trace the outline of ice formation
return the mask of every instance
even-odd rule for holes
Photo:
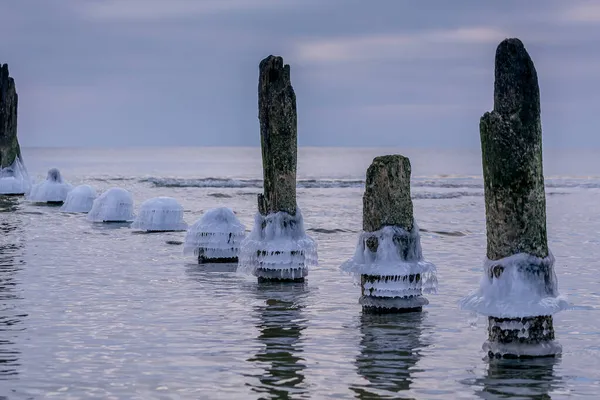
[[[249,236],[242,243],[238,271],[255,275],[260,278],[275,279],[300,279],[308,275],[308,267],[318,265],[317,243],[305,233],[301,211],[297,208],[295,217],[282,211],[264,216],[257,212],[253,229]]]
[[[0,168],[0,194],[5,195],[28,194],[31,188],[31,181],[26,168],[20,156],[17,156],[13,164],[5,168]]]
[[[99,197],[94,200],[92,208],[88,214],[87,219],[93,222],[129,222],[134,219],[133,210],[133,198],[130,192],[121,188],[114,187],[101,194]]]
[[[93,203],[97,196],[96,190],[92,187],[88,185],[79,185],[71,190],[67,195],[66,199],[60,210],[64,212],[73,213],[87,213],[91,210]]]
[[[169,197],[157,197],[144,201],[141,205],[140,210],[131,227],[133,229],[151,232],[182,231],[187,229],[187,223],[184,222],[183,217],[184,210],[182,206],[178,203],[176,199]]]
[[[207,210],[200,219],[190,226],[185,237],[184,250],[184,255],[193,255],[201,261],[220,260],[227,260],[233,262],[237,262],[240,250],[240,245],[246,235],[246,228],[238,219],[231,208],[222,207]]]
[[[499,260],[493,261],[486,259],[484,265],[484,274],[480,282],[480,288],[459,302],[462,309],[473,311],[483,315],[499,318],[513,318],[552,315],[569,307],[567,299],[559,294],[556,274],[554,270],[554,257],[550,252],[547,258],[539,258],[528,254],[520,253]]]
[[[30,201],[40,203],[60,203],[64,202],[67,196],[68,192],[72,189],[72,185],[67,182],[63,181],[60,171],[56,168],[52,168],[48,171],[46,180],[33,186],[27,198]]]
[[[399,226],[386,226],[375,232],[361,232],[354,256],[340,267],[342,271],[352,274],[357,282],[361,282],[365,294],[360,301],[363,306],[393,308],[413,308],[428,304],[425,298],[420,297],[422,293],[437,293],[437,271],[435,265],[423,259],[418,226],[413,221],[413,229],[409,232]],[[378,246],[375,252],[371,251],[367,245],[368,240],[377,239]]]

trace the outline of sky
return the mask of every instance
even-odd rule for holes
[[[536,66],[540,83],[544,147],[558,148],[600,147],[597,114],[600,110],[600,3],[596,0],[509,0],[497,1],[463,0],[90,0],[4,0],[0,14],[0,63],[8,63],[19,94],[19,140],[24,147],[67,146],[83,147],[158,146],[258,146],[260,142],[257,106],[258,64],[269,54],[280,55],[291,68],[291,80],[297,97],[299,146],[346,146],[434,148],[479,148],[479,117],[493,106],[494,51],[499,42],[508,36],[522,39]]]

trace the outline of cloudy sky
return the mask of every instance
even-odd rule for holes
[[[258,63],[269,54],[281,55],[290,66],[298,103],[300,145],[312,146],[479,147],[478,118],[492,107],[494,54],[497,44],[506,37],[521,37],[536,64],[541,85],[544,144],[548,147],[600,147],[598,120],[600,106],[600,2],[593,0],[508,0],[496,1],[464,0],[117,0],[4,0],[0,14],[0,62],[8,62],[20,96],[19,136],[23,146],[258,145],[257,95]]]

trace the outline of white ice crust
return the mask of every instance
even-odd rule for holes
[[[66,199],[59,211],[70,213],[87,213],[91,210],[93,203],[97,196],[96,190],[92,187],[88,185],[79,185],[71,190],[67,195]]]
[[[28,173],[21,156],[17,156],[12,165],[5,168],[0,168],[0,194],[28,194],[31,189],[31,180]]]
[[[253,230],[243,242],[241,247],[238,271],[254,275],[257,269],[280,271],[292,277],[297,270],[306,270],[310,267],[318,265],[317,243],[305,233],[301,211],[298,207],[294,216],[284,212],[276,212],[263,217],[260,213],[256,214]]]
[[[423,293],[437,293],[437,270],[435,265],[423,259],[418,226],[414,221],[412,231],[408,233],[405,229],[395,226],[386,226],[375,232],[360,232],[358,242],[354,256],[341,266],[341,270],[354,276],[358,284],[362,275],[380,276],[379,280],[375,282],[365,282],[364,287],[366,292],[375,297],[404,297],[417,296]],[[408,253],[403,255],[401,251],[394,242],[394,237],[405,237],[410,245]],[[372,252],[366,245],[366,241],[372,237],[378,238],[378,247],[376,252]],[[417,274],[421,276],[419,280],[415,279]]]
[[[53,202],[65,202],[68,192],[72,189],[72,185],[65,181],[63,179],[59,170],[55,168],[51,168],[48,172],[46,180],[33,186],[27,198],[29,201],[38,203]]]
[[[140,205],[140,210],[133,223],[131,228],[135,230],[150,231],[182,231],[187,229],[187,224],[183,219],[184,209],[175,198],[168,197],[156,197],[145,201]]]
[[[184,243],[184,255],[190,255],[199,256],[202,248],[202,255],[207,258],[233,258],[238,257],[241,243],[245,237],[246,233],[246,228],[238,219],[232,209],[225,207],[220,207],[206,211],[201,218],[188,228]]]
[[[101,194],[99,197],[94,200],[92,208],[88,214],[87,219],[93,222],[128,222],[134,220],[133,207],[133,198],[130,192],[121,188],[114,187]]]
[[[539,258],[522,252],[499,260],[493,261],[486,259],[484,265],[484,273],[478,289],[460,301],[460,307],[465,310],[473,311],[486,316],[491,316],[499,318],[515,318],[552,315],[570,307],[567,298],[559,294],[557,279],[553,266],[554,258],[550,252],[547,258]],[[499,277],[493,276],[493,271],[502,271]]]

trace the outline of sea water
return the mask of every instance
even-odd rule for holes
[[[199,265],[182,252],[185,232],[137,235],[127,225],[90,223],[83,214],[62,213],[58,208],[37,206],[17,197],[0,197],[0,394],[12,399],[47,398],[123,398],[127,399],[390,398],[446,399],[495,398],[596,398],[600,390],[600,320],[598,312],[600,293],[600,166],[597,151],[544,151],[549,245],[553,252],[559,292],[577,307],[553,315],[556,335],[564,350],[559,359],[487,361],[482,346],[487,338],[487,319],[459,310],[458,301],[479,287],[486,250],[484,202],[480,151],[299,148],[298,202],[303,212],[305,232],[318,242],[319,266],[312,269],[304,284],[258,284],[255,278],[218,266]],[[100,193],[116,185],[132,192],[136,213],[143,200],[168,195],[183,204],[185,221],[194,222],[209,208],[229,206],[248,229],[252,228],[262,181],[260,148],[150,148],[146,149],[23,149],[30,176],[40,182],[50,167],[58,167],[73,185],[90,184]],[[340,265],[354,255],[361,223],[364,174],[374,156],[398,152],[411,158],[412,191],[425,259],[437,266],[438,292],[420,314],[379,316],[363,315],[352,279],[340,272]]]

